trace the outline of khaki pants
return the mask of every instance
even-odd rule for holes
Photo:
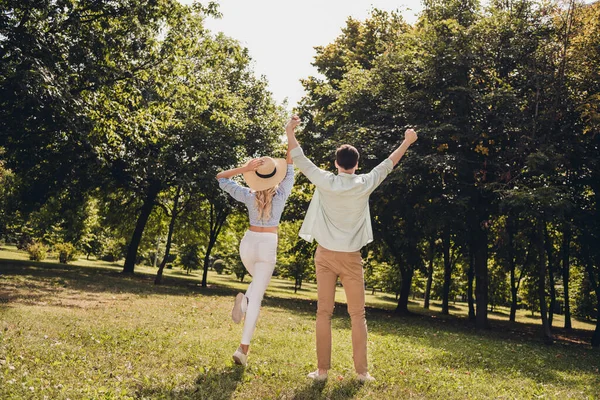
[[[332,251],[318,246],[315,255],[315,261],[317,282],[318,302],[316,324],[316,337],[318,369],[328,370],[331,366],[331,351],[332,347],[331,332],[331,319],[334,309],[336,284],[338,276],[346,293],[349,314],[351,318],[353,355],[354,364],[357,374],[363,374],[367,372],[367,328],[365,316],[365,303],[364,280],[361,256],[359,251],[355,252],[342,252]]]

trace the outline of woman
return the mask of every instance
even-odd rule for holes
[[[278,224],[287,199],[290,194],[294,180],[294,169],[288,149],[287,160],[264,157],[252,160],[242,167],[220,172],[217,176],[220,187],[227,192],[235,199],[245,204],[248,210],[250,226],[240,243],[240,257],[246,269],[253,279],[245,294],[239,293],[236,297],[231,317],[235,323],[239,323],[245,313],[244,329],[240,345],[232,356],[236,364],[246,365],[250,341],[255,329],[263,296],[270,281],[276,261]],[[229,178],[241,173],[249,188],[240,185]],[[301,122],[297,116],[292,116],[286,127],[294,128]]]

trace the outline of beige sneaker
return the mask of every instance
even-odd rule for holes
[[[247,355],[243,353],[241,347],[237,347],[239,348],[234,352],[233,357],[235,364],[246,366],[247,364]]]
[[[323,374],[319,374],[319,370],[318,369],[314,371],[309,373],[307,376],[309,378],[315,381],[324,381],[328,379],[328,374],[327,372]]]
[[[234,304],[232,311],[232,318],[233,322],[237,324],[240,323],[243,315],[242,307],[242,303],[244,299],[244,294],[242,293],[238,293],[235,299]]]
[[[368,372],[366,373],[357,375],[357,380],[363,383],[370,382],[374,382],[375,380],[374,376],[373,378]]]

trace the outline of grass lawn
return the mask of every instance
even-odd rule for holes
[[[120,276],[120,265],[82,260],[66,267],[53,261],[38,263],[27,261],[25,255],[8,247],[0,253],[0,295],[0,399],[160,398],[201,399],[339,399],[358,398],[381,399],[453,399],[514,398],[600,399],[600,352],[588,345],[593,325],[574,321],[576,329],[571,334],[556,328],[558,340],[554,346],[544,346],[539,338],[539,321],[520,311],[519,323],[509,324],[505,308],[491,315],[492,330],[477,332],[464,320],[465,306],[457,303],[451,310],[453,316],[440,316],[438,306],[425,312],[417,301],[410,306],[419,315],[411,317],[395,317],[388,311],[396,305],[393,296],[379,293],[367,295],[368,310],[370,371],[378,380],[374,383],[361,385],[353,379],[350,324],[344,305],[337,306],[333,321],[333,364],[327,384],[312,384],[304,376],[316,367],[314,336],[316,290],[314,284],[307,284],[295,295],[292,282],[274,279],[264,301],[247,368],[233,366],[231,355],[240,341],[242,326],[231,323],[230,310],[234,294],[249,284],[235,281],[232,276],[209,274],[209,288],[200,288],[198,275],[187,276],[179,271],[167,271],[164,286],[153,286],[154,269],[140,266],[135,277]],[[343,290],[338,289],[337,301],[344,302]]]

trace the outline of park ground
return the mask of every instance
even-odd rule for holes
[[[209,287],[201,288],[199,275],[169,269],[162,286],[153,285],[154,268],[138,267],[134,277],[120,275],[121,266],[107,262],[79,260],[70,265],[62,265],[51,259],[46,262],[27,261],[26,254],[6,245],[0,252],[0,399],[230,399],[488,399],[600,399],[600,351],[589,346],[593,324],[575,320],[573,333],[556,328],[557,342],[551,346],[544,345],[539,337],[539,316],[531,317],[529,312],[520,310],[517,323],[509,323],[506,308],[491,314],[491,329],[477,332],[465,319],[466,308],[463,304],[452,305],[451,316],[441,316],[438,303],[426,312],[418,301],[410,303],[415,316],[401,318],[392,314],[395,298],[387,294],[367,294],[370,370],[377,382],[362,385],[354,379],[349,322],[345,308],[343,290],[338,288],[336,309],[333,319],[333,363],[328,383],[315,385],[304,376],[316,367],[314,336],[316,301],[316,286],[307,282],[297,294],[293,294],[293,282],[274,278],[266,295],[246,368],[234,365],[231,358],[241,336],[242,326],[231,323],[230,310],[234,293],[247,287],[248,281],[241,283],[232,276],[209,273]],[[558,315],[554,326],[561,326],[562,321]]]

